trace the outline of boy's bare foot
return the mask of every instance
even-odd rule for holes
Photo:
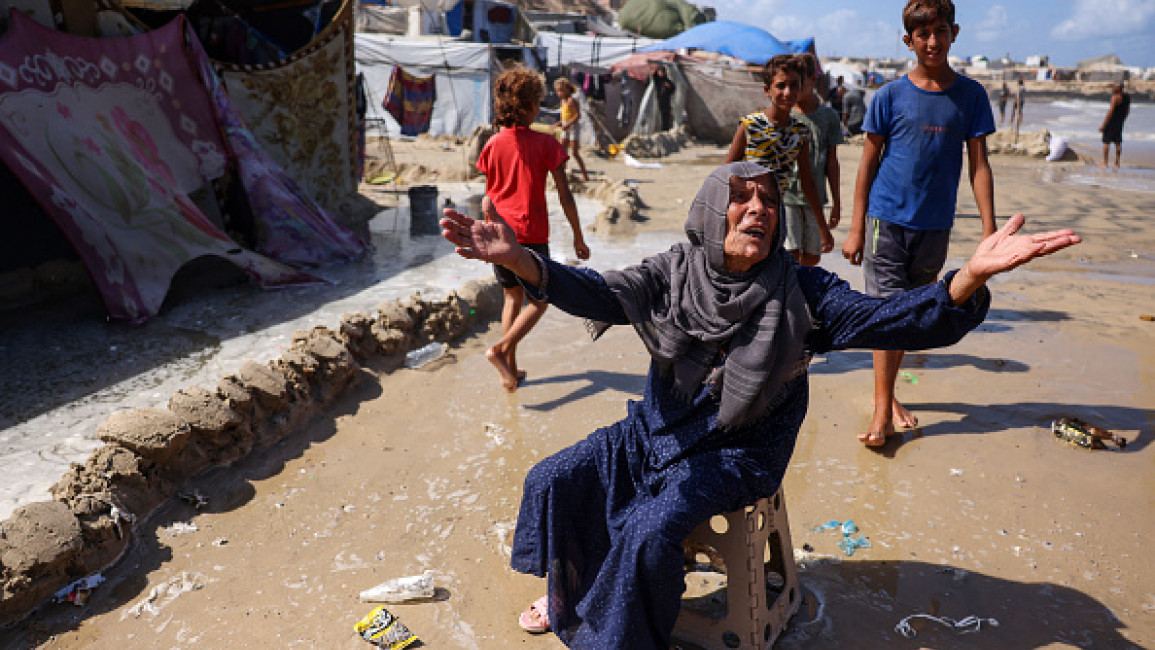
[[[519,378],[509,367],[504,356],[493,347],[486,349],[486,357],[494,367],[498,370],[503,387],[509,392],[514,392],[518,389]]]
[[[856,437],[868,447],[879,447],[884,445],[887,438],[897,434],[892,424],[888,423],[877,427],[872,423],[871,430],[860,434]]]
[[[917,417],[896,400],[892,400],[892,412],[893,422],[899,426],[908,429],[917,427],[918,423]]]
[[[897,399],[892,399],[892,405],[891,422],[887,424],[892,428],[896,424],[900,427],[910,429],[918,426],[918,422],[917,417],[903,406]],[[875,417],[875,421],[872,425],[872,429],[876,430],[880,430],[881,423],[878,419],[878,415],[876,406],[876,402],[872,397],[872,407],[876,409]],[[880,426],[873,426],[875,424]]]

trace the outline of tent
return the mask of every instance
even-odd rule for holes
[[[768,32],[755,26],[729,21],[714,21],[691,28],[671,38],[650,45],[639,50],[643,52],[672,51],[684,49],[698,49],[727,55],[752,64],[762,65],[775,55],[801,53],[813,50],[814,38],[795,41],[780,41]]]
[[[354,0],[345,0],[331,22],[306,46],[288,56],[266,64],[254,65],[214,61],[236,109],[265,150],[297,183],[309,196],[328,209],[335,209],[343,199],[356,191],[359,178],[359,135],[355,107],[354,66],[352,52],[353,31],[352,8]]]
[[[823,65],[824,73],[828,76],[829,82],[829,87],[833,88],[836,84],[839,77],[843,78],[845,87],[864,87],[865,76],[862,70],[856,66],[846,63],[832,61]]]
[[[591,66],[607,66],[656,42],[654,39],[639,37],[619,37],[592,35],[565,34],[554,32],[539,31],[534,38],[534,44],[543,55],[545,64],[552,68],[578,63]]]
[[[420,77],[435,76],[435,98],[428,134],[467,136],[477,127],[492,122],[492,84],[502,69],[497,50],[489,44],[425,37],[406,38],[380,34],[357,33],[353,42],[357,71],[363,74],[368,98],[366,121],[375,130],[389,136],[400,136],[401,127],[389,112],[384,110],[382,105],[394,67],[399,66],[409,74]],[[520,57],[529,68],[536,68],[532,47],[511,45],[500,49],[502,54]]]
[[[353,258],[364,251],[365,244],[331,218],[263,151],[234,108],[189,23],[182,16],[161,28],[128,38],[91,39],[55,32],[14,11],[9,29],[0,43],[0,157],[73,246],[100,293],[110,318],[143,321],[159,310],[174,275],[187,263],[207,255],[229,261],[266,287],[319,281],[297,268]],[[243,193],[247,213],[218,214],[213,182],[232,177]],[[38,76],[17,73],[29,61],[56,62],[38,68]],[[19,219],[27,215],[0,213],[4,218]],[[212,199],[199,202],[193,197],[207,193]]]
[[[445,34],[451,36],[460,36],[464,26],[464,0],[392,0],[383,4],[368,2],[357,2],[357,31],[402,35],[407,34]]]

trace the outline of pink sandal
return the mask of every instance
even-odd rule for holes
[[[548,596],[543,596],[531,604],[528,609],[521,613],[518,620],[520,627],[524,630],[532,634],[540,634],[550,631],[550,624],[548,612]]]

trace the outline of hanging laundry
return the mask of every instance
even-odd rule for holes
[[[634,108],[634,103],[633,94],[630,81],[628,76],[624,71],[620,75],[620,102],[617,117],[619,124],[622,128],[628,128],[633,118]]]
[[[413,136],[429,131],[433,105],[436,98],[435,85],[435,75],[424,77],[416,77],[406,72],[399,66],[395,66],[391,76],[386,95],[383,101],[383,108],[388,111],[401,126],[401,134]]]

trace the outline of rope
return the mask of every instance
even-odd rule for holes
[[[966,617],[961,620],[957,620],[947,617],[937,617],[927,614],[912,614],[901,620],[895,627],[895,631],[907,638],[914,638],[918,634],[909,623],[910,619],[921,618],[936,622],[953,629],[961,634],[974,633],[980,631],[982,624],[986,623],[993,628],[999,625],[997,620],[993,618],[982,618],[972,615]]]

